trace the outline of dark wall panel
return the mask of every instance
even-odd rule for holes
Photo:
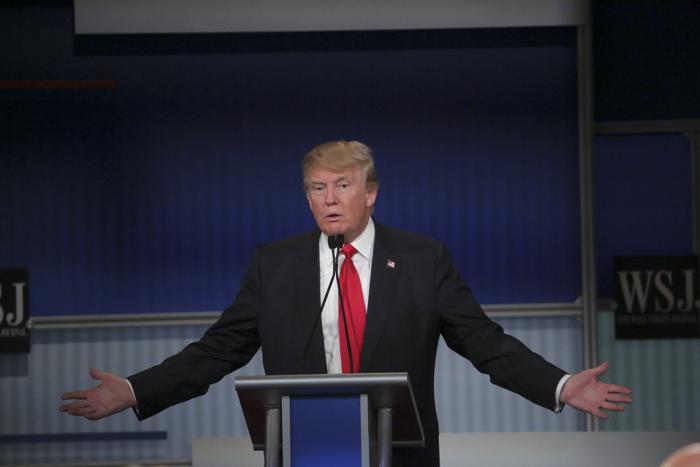
[[[700,94],[697,88],[700,81],[700,3],[695,0],[676,0],[669,2],[654,0],[607,0],[593,2],[593,45],[596,121],[675,119],[700,118]]]
[[[612,261],[612,256],[673,255],[692,254],[691,169],[689,142],[683,134],[647,134],[643,135],[622,135],[598,136],[595,143],[596,161],[596,187],[598,290],[600,296],[608,298],[614,297],[615,280]]]

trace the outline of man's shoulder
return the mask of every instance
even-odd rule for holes
[[[279,240],[260,246],[257,250],[258,255],[265,257],[270,256],[277,257],[292,254],[305,254],[312,253],[314,248],[317,248],[319,233],[317,230],[308,232]]]
[[[435,239],[429,236],[413,232],[377,224],[377,241],[381,242],[385,242],[390,249],[394,249],[398,253],[434,253],[444,248],[442,243]]]

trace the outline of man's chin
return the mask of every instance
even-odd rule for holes
[[[321,229],[325,235],[326,234],[329,237],[339,235],[344,235],[346,230],[346,229],[339,226],[332,226],[330,227],[325,227]]]

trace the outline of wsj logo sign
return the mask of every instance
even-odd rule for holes
[[[700,333],[696,303],[697,295],[697,258],[693,256],[671,256],[667,257],[613,257],[617,286],[616,337],[621,339],[648,338],[679,338],[698,337]]]
[[[29,316],[28,299],[28,269],[0,269],[0,352],[29,352],[30,348]]]

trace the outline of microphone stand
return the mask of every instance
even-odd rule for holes
[[[345,338],[346,346],[350,360],[350,368],[352,373],[354,369],[353,367],[352,352],[349,345],[349,337],[340,286],[338,271],[338,262],[340,249],[344,243],[344,235],[328,236],[328,245],[331,250],[333,262],[333,273],[323,298],[321,306],[310,335],[304,347],[304,356],[308,350],[315,329],[319,322],[324,307],[328,297],[329,293],[334,281],[337,283],[342,317],[345,330]]]

